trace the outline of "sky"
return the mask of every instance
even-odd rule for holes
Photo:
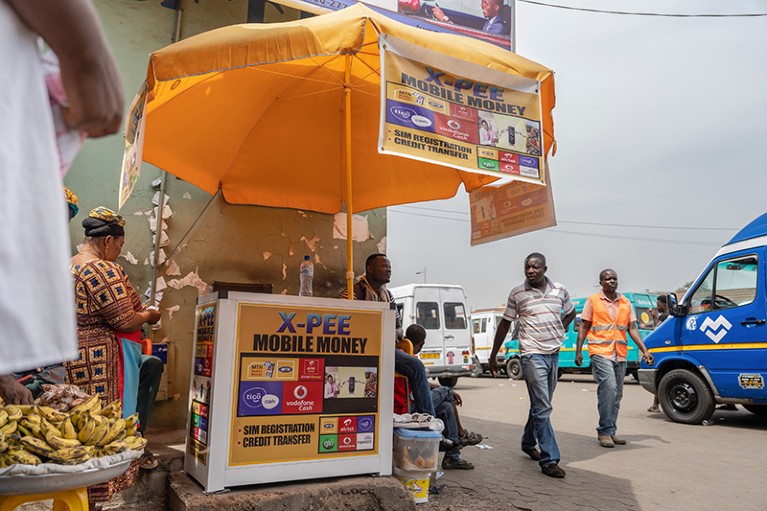
[[[634,16],[573,11],[516,2],[517,53],[555,70],[557,105],[553,112],[558,151],[549,161],[558,226],[471,248],[468,195],[461,189],[455,198],[388,208],[387,251],[393,266],[392,286],[423,282],[434,283],[459,284],[465,288],[470,310],[503,305],[511,288],[524,280],[523,261],[527,254],[540,251],[547,257],[549,277],[565,285],[574,297],[598,292],[598,273],[607,266],[619,274],[619,291],[671,291],[696,278],[720,246],[726,243],[742,226],[767,210],[767,166],[762,158],[767,141],[767,55],[767,17],[693,18]],[[552,4],[594,9],[681,14],[722,14],[767,13],[767,0],[715,1],[644,1],[550,0]]]

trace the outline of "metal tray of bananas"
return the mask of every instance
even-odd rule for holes
[[[78,465],[62,465],[47,463],[35,466],[25,465],[16,465],[15,468],[36,469],[34,474],[24,473],[18,470],[13,471],[13,475],[0,475],[0,495],[23,495],[47,493],[85,487],[104,482],[121,475],[128,470],[133,459],[137,458],[142,453],[135,451],[129,451],[117,455],[101,458],[93,459]],[[0,471],[7,472],[8,468]],[[72,470],[64,473],[65,469]]]
[[[21,406],[8,405],[0,406],[0,494],[18,494],[39,493],[86,486],[106,481],[123,473],[129,468],[131,461],[142,454],[146,441],[137,432],[138,414],[123,419],[121,403],[117,400],[104,408],[97,396],[81,397],[75,406],[59,401],[50,403],[62,409],[41,404]],[[58,386],[49,392],[60,392],[53,397],[61,395],[62,386]]]

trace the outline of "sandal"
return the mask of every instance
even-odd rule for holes
[[[139,459],[138,463],[140,468],[146,470],[152,470],[158,467],[158,461],[148,449],[145,449],[143,454]]]
[[[447,457],[443,459],[442,465],[441,465],[443,469],[472,470],[475,468],[473,464],[461,458],[447,458]]]
[[[483,436],[474,432],[471,432],[467,430],[464,430],[464,434],[460,437],[460,441],[462,446],[466,446],[477,445],[483,440]]]

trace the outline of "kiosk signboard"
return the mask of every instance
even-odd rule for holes
[[[395,312],[382,303],[317,298],[291,297],[230,292],[223,299],[216,294],[201,297],[198,302],[194,360],[190,388],[190,420],[184,469],[210,492],[233,486],[369,473],[391,474]]]

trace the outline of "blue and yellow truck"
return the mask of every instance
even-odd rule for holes
[[[560,352],[559,363],[559,376],[568,373],[591,373],[590,361],[587,350],[583,350],[584,361],[582,366],[578,367],[574,362],[578,328],[580,324],[580,314],[588,297],[581,297],[572,299],[577,314],[575,319],[569,326]],[[632,303],[637,319],[637,325],[640,335],[643,340],[656,328],[654,311],[657,296],[649,293],[631,292],[622,293]],[[515,334],[511,340],[505,342],[502,351],[507,374],[510,378],[517,379],[522,378],[518,341]],[[638,378],[638,372],[641,357],[634,343],[630,341],[628,346],[627,367],[627,374],[631,374],[634,378]]]
[[[767,416],[767,390],[764,383],[767,377],[767,283],[765,260],[767,256],[767,213],[747,225],[716,253],[679,302],[674,294],[669,295],[671,316],[643,341],[654,358],[653,367],[642,364],[638,374],[641,385],[651,393],[657,393],[664,413],[674,421],[689,424],[698,424],[709,419],[714,412],[717,403],[739,404],[757,415]]]

